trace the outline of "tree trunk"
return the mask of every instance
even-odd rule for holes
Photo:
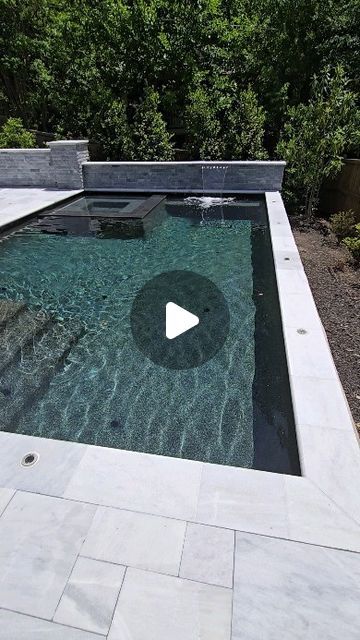
[[[305,213],[307,218],[310,219],[312,216],[313,211],[312,211],[316,193],[316,191],[315,187],[312,187],[309,192],[307,198],[306,206],[305,209]]]

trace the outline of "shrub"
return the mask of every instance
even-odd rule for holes
[[[235,82],[219,80],[215,86],[209,89],[201,85],[201,76],[194,80],[199,83],[189,94],[185,114],[185,123],[189,142],[187,147],[194,158],[204,160],[259,160],[268,158],[264,145],[265,111],[258,102],[257,95],[250,86],[244,90],[240,90]]]
[[[132,156],[133,160],[148,161],[169,161],[174,159],[174,147],[171,141],[171,136],[167,131],[165,121],[159,109],[159,95],[153,88],[148,88],[145,92],[144,98],[136,107],[132,129],[132,139],[133,143]]]
[[[0,130],[0,148],[34,148],[36,145],[35,135],[26,130],[23,125],[22,120],[18,118],[9,118],[4,124]]]
[[[100,142],[106,157],[110,160],[124,160],[131,159],[133,155],[133,148],[130,129],[128,121],[125,103],[119,100],[114,100],[106,110],[101,114],[100,121],[95,123],[94,138]]]
[[[360,113],[357,103],[357,96],[349,89],[349,82],[342,67],[338,66],[333,70],[326,66],[319,77],[314,76],[310,100],[307,104],[301,103],[288,109],[286,122],[277,148],[277,155],[288,162],[284,191],[291,203],[304,206],[306,213],[310,217],[316,208],[318,201],[320,188],[324,178],[334,176],[341,170],[345,150],[358,147],[360,140]]]
[[[355,237],[348,237],[346,238],[342,241],[344,245],[351,253],[354,259],[357,263],[360,263],[360,224],[356,226],[359,227],[358,235]]]
[[[264,131],[266,115],[264,109],[259,105],[257,96],[250,86],[245,90],[238,92],[229,108],[225,125],[224,135],[226,139],[227,153],[226,157],[229,159],[258,160],[265,160],[268,156],[264,146]]]
[[[337,237],[341,240],[347,237],[354,235],[355,216],[353,210],[349,210],[345,211],[342,211],[332,215],[330,218],[330,222],[331,228]]]
[[[187,134],[189,140],[187,147],[193,158],[203,160],[216,160],[225,159],[225,146],[221,126],[216,107],[217,101],[202,86],[198,86],[190,92],[185,112],[185,123]]]

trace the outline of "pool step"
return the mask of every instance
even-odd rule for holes
[[[16,319],[19,314],[24,311],[26,307],[24,303],[5,299],[0,301],[0,330],[7,326]]]
[[[0,377],[0,409],[1,421],[8,429],[13,430],[16,425],[16,421],[47,389],[56,373],[64,364],[65,360],[72,348],[78,341],[84,333],[84,326],[78,321],[72,320],[65,323],[53,322],[38,340],[24,349],[22,355],[21,362],[13,363]]]
[[[41,335],[52,321],[51,316],[42,311],[35,312],[30,310],[23,304],[20,308],[13,307],[13,313],[9,312],[4,312],[4,326],[0,328],[0,373],[4,371],[14,360],[21,357],[22,350],[38,336]]]

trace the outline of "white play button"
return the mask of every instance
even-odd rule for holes
[[[166,337],[171,340],[184,333],[199,324],[199,318],[180,306],[172,302],[166,303]]]

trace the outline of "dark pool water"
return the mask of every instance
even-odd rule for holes
[[[64,211],[55,211],[2,239],[0,243],[0,301],[6,303],[23,302],[25,306],[0,329],[0,351],[3,355],[0,378],[1,428],[8,431],[230,465],[288,473],[300,473],[277,294],[264,199],[244,199],[226,204],[204,207],[190,200],[169,198],[143,220],[112,219],[111,210],[116,210],[116,198],[102,198],[102,211],[106,206],[106,221],[96,209],[97,197],[93,197],[89,208],[78,201]],[[182,371],[168,370],[154,364],[139,351],[133,339],[130,326],[130,311],[137,292],[152,277],[171,270],[188,270],[209,278],[224,294],[230,310],[230,331],[225,344],[211,360],[200,367]],[[134,210],[140,199],[136,197],[133,204],[118,200],[120,210]],[[85,207],[90,216],[76,216]],[[19,342],[19,348],[14,348],[14,334]],[[29,339],[29,329],[33,321],[34,329]]]

